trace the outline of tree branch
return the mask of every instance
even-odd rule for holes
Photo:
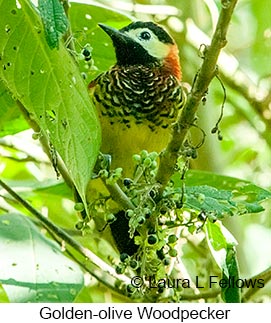
[[[271,266],[264,271],[249,279],[257,281],[260,279],[264,281],[264,285],[266,285],[271,279]],[[255,293],[261,289],[260,286],[259,288],[257,283],[256,286],[248,288],[246,292],[243,294],[242,298],[242,302],[247,302]]]
[[[174,168],[176,164],[180,148],[184,141],[190,128],[195,121],[195,117],[200,101],[206,92],[213,77],[215,76],[217,67],[217,61],[220,51],[227,43],[226,36],[229,25],[237,0],[221,0],[222,7],[216,29],[210,45],[205,47],[204,58],[202,65],[197,75],[191,91],[188,96],[187,101],[179,118],[173,127],[172,138],[163,154],[162,154],[158,171],[156,178],[157,182],[161,184],[159,191],[159,196],[161,196],[165,187],[174,171]]]
[[[221,294],[221,289],[215,289],[217,290],[203,292],[199,294],[190,295],[188,294],[181,294],[180,299],[180,301],[185,301],[185,300],[189,301],[203,299],[208,299],[215,298]]]

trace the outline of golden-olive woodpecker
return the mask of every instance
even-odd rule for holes
[[[180,83],[182,74],[180,65],[177,45],[169,34],[160,26],[152,22],[146,22],[136,21],[119,30],[102,24],[98,24],[110,37],[114,45],[117,63],[99,76],[88,85],[100,119],[102,130],[102,141],[101,152],[112,156],[111,168],[122,167],[124,177],[131,177],[133,173],[133,168],[132,156],[143,150],[161,152],[166,146],[170,139],[171,133],[171,125],[175,121],[184,102],[184,94]],[[111,225],[111,229],[120,251],[132,254],[136,249],[133,245],[133,241],[129,241],[128,228],[128,221],[125,217],[125,211],[120,211],[115,222]],[[126,248],[131,242],[131,250]]]

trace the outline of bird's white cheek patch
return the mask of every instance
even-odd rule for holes
[[[144,46],[145,48],[151,56],[155,57],[160,60],[161,60],[168,56],[168,55],[170,51],[170,46],[163,43],[159,41],[159,42],[154,41],[150,41],[150,42]]]
[[[162,60],[168,56],[170,51],[170,45],[161,42],[155,34],[151,31],[148,29],[141,28],[134,30],[130,30],[129,32],[125,33],[135,41],[140,44],[143,48],[147,50],[150,55],[158,59],[158,60]],[[147,40],[144,40],[140,38],[140,34],[144,31],[148,31],[151,35],[151,39]]]

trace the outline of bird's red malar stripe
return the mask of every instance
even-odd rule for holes
[[[170,51],[168,55],[164,60],[164,67],[165,71],[169,73],[174,75],[180,82],[182,78],[182,73],[179,58],[179,52],[178,48],[176,44],[174,44],[173,46],[172,44]]]
[[[93,80],[89,83],[88,88],[90,89],[94,88],[97,84],[97,80],[95,79]]]

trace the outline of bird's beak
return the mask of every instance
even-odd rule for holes
[[[127,41],[131,40],[128,36],[118,30],[114,28],[101,23],[97,24],[109,35],[112,40],[114,44],[127,43]]]

